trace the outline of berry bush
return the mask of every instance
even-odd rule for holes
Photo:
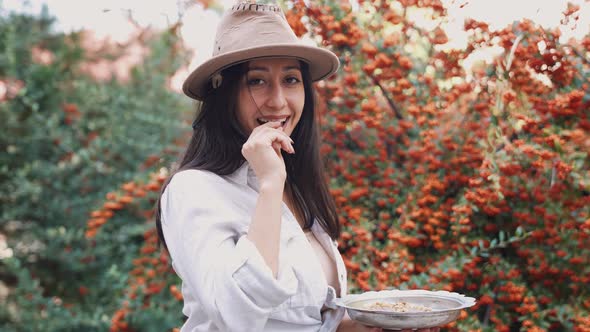
[[[548,29],[530,20],[521,20],[499,30],[491,30],[487,23],[468,19],[463,26],[468,38],[466,48],[451,49],[442,26],[450,17],[440,0],[357,1],[354,7],[347,1],[315,1],[306,3],[296,0],[283,3],[292,29],[337,53],[343,65],[337,76],[317,84],[323,140],[322,149],[331,178],[330,184],[344,229],[339,245],[349,272],[350,292],[393,288],[447,290],[475,297],[478,303],[443,331],[590,331],[590,61],[590,34],[580,40],[563,40],[559,29]],[[138,34],[137,41],[149,51],[139,64],[134,65],[127,80],[98,80],[84,69],[98,59],[118,59],[122,49],[102,49],[92,52],[83,47],[84,35],[51,33],[52,19],[43,13],[40,17],[12,14],[0,17],[0,100],[1,191],[0,258],[0,328],[7,331],[171,331],[182,324],[180,281],[171,269],[167,253],[158,247],[152,209],[160,189],[189,134],[192,111],[185,98],[167,89],[167,79],[188,59],[175,24],[166,31]],[[578,19],[580,7],[569,3],[563,10],[562,29],[568,29]],[[484,52],[494,55],[491,59],[472,61]]]

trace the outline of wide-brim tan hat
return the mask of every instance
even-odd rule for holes
[[[298,38],[290,27],[281,9],[276,4],[260,4],[249,2],[239,2],[224,13],[217,30],[212,57],[200,65],[188,76],[183,85],[183,92],[188,96],[197,100],[203,100],[212,86],[210,82],[214,76],[218,76],[222,70],[236,64],[260,58],[275,57],[286,57],[295,58],[306,62],[309,66],[312,81],[317,81],[325,78],[336,72],[339,66],[338,57],[331,51],[314,46],[305,44]]]

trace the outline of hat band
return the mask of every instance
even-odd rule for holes
[[[245,3],[242,3],[232,6],[231,10],[233,11],[237,11],[241,10],[243,11],[247,10],[262,11],[267,11],[282,12],[280,8],[278,6],[269,4],[265,4]]]

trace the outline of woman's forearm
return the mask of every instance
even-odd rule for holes
[[[281,216],[282,214],[282,201],[284,188],[284,184],[279,181],[275,183],[267,184],[261,184],[259,194],[254,213],[247,236],[249,240],[253,242],[256,247],[276,278],[278,270],[278,261],[280,242]]]
[[[380,332],[384,331],[380,328],[366,326],[354,321],[349,317],[347,312],[345,312],[345,315],[341,321],[336,331],[337,332]]]
[[[340,323],[336,331],[337,332],[344,332],[349,331],[352,327],[353,322],[348,318],[345,317]]]

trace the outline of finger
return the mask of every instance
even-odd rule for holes
[[[295,153],[292,139],[284,133],[280,134],[275,129],[274,131],[270,131],[266,133],[267,136],[263,139],[268,139],[272,147],[280,153],[280,148],[291,154]]]
[[[272,145],[273,149],[274,149],[278,156],[282,158],[281,149],[282,147],[280,143],[278,142],[273,142]]]
[[[287,136],[282,134],[277,130],[272,129],[272,130],[264,132],[259,134],[254,137],[251,136],[244,145],[243,147],[248,150],[269,147],[273,148],[276,152],[280,154],[280,148],[291,154],[295,153],[293,142],[291,138]]]
[[[277,128],[272,127],[270,122],[265,124],[254,129],[254,131],[253,131],[248,139],[250,140],[255,139],[264,134],[265,133],[271,132],[278,133],[282,135],[288,139],[292,144],[294,143],[290,136],[285,133],[279,122],[274,122],[274,124],[278,124]]]
[[[283,135],[292,143],[294,143],[294,142],[290,136],[286,133],[283,131],[283,127],[282,126],[278,126],[280,127],[273,129],[276,131],[277,131]]]
[[[281,122],[279,121],[269,121],[267,124],[271,127],[276,129],[277,128],[281,127]]]
[[[273,148],[277,143],[279,149],[281,148],[287,152],[292,154],[296,153],[292,144],[292,140],[290,138],[278,137],[273,143]],[[277,151],[280,153],[280,150]]]
[[[273,122],[271,121],[258,126],[253,129],[252,133],[263,131],[265,128],[269,128],[276,129],[281,128],[282,130],[281,123],[277,121]]]

